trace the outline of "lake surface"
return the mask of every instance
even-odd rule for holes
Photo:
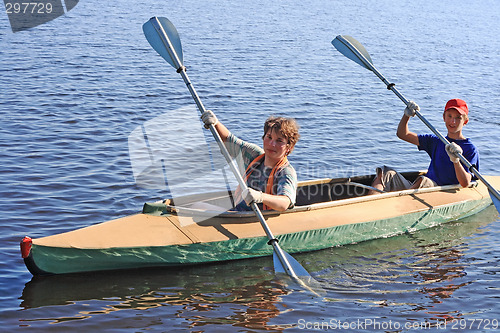
[[[0,15],[0,255],[0,319],[6,330],[64,331],[191,331],[195,332],[336,330],[351,325],[344,331],[413,331],[430,324],[438,332],[446,319],[458,329],[466,327],[476,331],[492,331],[500,318],[500,261],[500,218],[492,206],[473,217],[421,232],[310,253],[294,255],[327,291],[321,298],[285,286],[274,275],[270,257],[198,267],[32,278],[20,257],[19,242],[26,235],[37,238],[83,227],[140,211],[144,202],[167,197],[169,188],[149,189],[136,185],[129,155],[128,136],[139,126],[154,118],[194,104],[179,74],[150,48],[141,27],[151,16],[167,16],[179,30],[189,76],[206,107],[213,110],[236,135],[259,143],[262,123],[271,114],[294,116],[301,126],[301,139],[290,158],[301,179],[373,173],[375,167],[386,163],[402,171],[426,169],[428,156],[396,138],[395,130],[405,105],[373,74],[338,53],[329,42],[338,34],[352,35],[366,47],[378,69],[408,98],[417,102],[426,118],[443,133],[442,108],[448,99],[458,97],[469,103],[470,121],[463,131],[480,150],[482,174],[500,174],[498,139],[500,135],[499,87],[500,47],[499,2],[495,1],[336,1],[241,1],[101,2],[84,0],[64,16],[29,30],[12,34],[6,14]],[[193,136],[181,136],[168,142],[177,150],[193,143]],[[418,133],[430,132],[417,118],[409,126]]]

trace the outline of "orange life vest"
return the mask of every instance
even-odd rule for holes
[[[277,172],[286,166],[288,162],[287,156],[284,156],[272,169],[267,181],[266,189],[265,193],[269,194],[273,194],[272,192],[274,183],[274,179]],[[245,172],[245,180],[246,182],[251,174],[262,161],[262,160],[266,154],[261,154],[252,161],[248,166]],[[265,205],[263,205],[264,210],[270,209]]]

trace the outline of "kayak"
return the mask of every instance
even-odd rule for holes
[[[259,221],[252,212],[230,211],[219,212],[209,209],[201,209],[193,203],[202,203],[216,207],[222,198],[227,199],[229,193],[223,191],[192,195],[144,204],[142,212],[64,233],[35,239],[26,236],[21,242],[21,253],[28,270],[34,275],[61,274],[98,271],[202,264],[272,255],[273,250]],[[298,185],[296,206],[283,212],[263,211],[263,215],[282,248],[289,253],[312,251],[398,235],[436,226],[440,224],[464,218],[477,213],[492,204],[487,187],[480,182],[474,182],[466,188],[456,185],[381,193],[368,195],[374,175],[364,175],[348,178],[330,178],[301,181]],[[500,188],[500,176],[485,176],[495,188]],[[412,180],[426,172],[403,172],[407,179]]]

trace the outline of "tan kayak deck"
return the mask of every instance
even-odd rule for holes
[[[221,241],[240,238],[265,237],[264,231],[252,213],[228,213],[196,223],[196,218],[191,218],[192,222],[181,226],[177,214],[165,214],[158,216],[147,214],[139,214],[128,216],[61,234],[33,240],[33,244],[47,246],[89,249],[127,247],[162,246]],[[428,211],[440,206],[456,205],[462,202],[479,201],[488,199],[488,191],[484,185],[478,183],[468,188],[461,188],[457,186],[449,186],[427,189],[386,193],[333,201],[315,203],[294,208],[283,213],[273,212],[266,212],[265,216],[268,224],[275,236],[288,233],[327,228],[342,225],[387,219],[414,213]],[[333,180],[318,180],[301,183],[308,186],[330,184]],[[486,177],[495,186],[500,188],[500,177]]]

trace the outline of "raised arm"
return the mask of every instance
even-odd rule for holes
[[[215,115],[211,110],[207,110],[207,111],[203,113],[201,117],[204,124],[207,129],[210,125],[214,125],[217,131],[223,142],[227,141],[228,136],[230,135],[230,131],[221,123],[220,123]]]
[[[408,125],[410,118],[415,116],[416,110],[419,110],[419,106],[414,102],[410,101],[404,111],[404,114],[401,119],[398,125],[397,132],[397,136],[401,139],[408,142],[419,146],[419,142],[418,135],[415,133],[410,131]]]

